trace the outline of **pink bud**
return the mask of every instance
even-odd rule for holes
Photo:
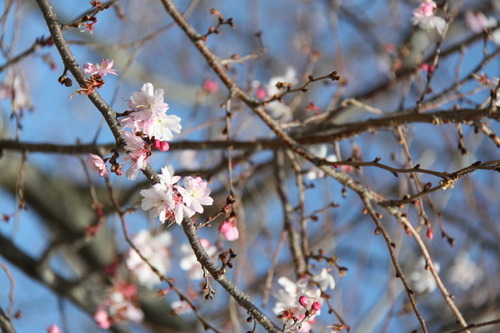
[[[209,79],[206,79],[203,83],[203,88],[205,92],[209,94],[213,93],[217,91],[219,86],[217,82],[213,80]]]
[[[320,302],[316,301],[312,303],[311,310],[313,313],[317,313],[321,309],[322,305]]]
[[[427,238],[429,239],[433,239],[434,235],[432,228],[428,227],[426,233]]]
[[[57,325],[53,324],[54,325],[50,325],[47,329],[47,333],[61,333],[63,332]]]
[[[300,296],[299,299],[299,304],[304,307],[307,308],[308,304],[308,298],[305,296]]]
[[[168,142],[164,141],[161,141],[156,139],[153,142],[153,147],[161,151],[168,151],[170,147],[169,146]]]
[[[258,88],[256,91],[256,97],[261,100],[262,100],[266,99],[267,95],[267,92],[262,88]]]

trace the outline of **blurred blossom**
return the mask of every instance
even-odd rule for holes
[[[413,16],[411,20],[413,25],[417,25],[424,29],[435,29],[441,34],[443,33],[446,26],[446,21],[442,18],[435,15],[435,13],[437,6],[435,2],[431,0],[424,0],[419,7],[413,11]]]
[[[142,310],[136,306],[137,287],[122,280],[118,280],[108,289],[97,310],[94,315],[94,319],[102,329],[106,329],[113,325],[114,323],[127,321],[138,322],[142,322],[144,316]]]
[[[472,31],[476,33],[489,30],[497,25],[497,20],[493,17],[486,17],[482,12],[477,12],[467,11],[465,15],[465,21],[468,28]],[[500,45],[500,28],[491,31],[491,38],[495,44]]]
[[[422,256],[418,261],[415,269],[409,276],[410,283],[415,291],[418,293],[429,293],[435,290],[437,285],[435,280],[430,270],[425,270],[425,260]],[[434,262],[435,267],[438,273],[440,269],[439,263]]]
[[[33,110],[34,107],[30,96],[28,84],[27,84],[23,73],[20,68],[12,66],[8,71],[5,79],[3,83],[0,83],[0,99],[11,99],[11,103],[12,109],[13,114],[18,114],[22,117],[24,110]]]
[[[484,271],[474,262],[470,259],[469,255],[465,252],[460,252],[457,256],[454,261],[447,274],[449,281],[457,285],[464,290],[468,289],[475,284],[482,280],[484,276]]]
[[[337,157],[333,154],[327,155],[328,148],[326,144],[318,144],[314,145],[311,145],[306,148],[312,154],[319,158],[323,158],[330,162],[337,162]],[[305,178],[309,180],[312,180],[325,177],[325,173],[319,168],[313,165],[310,170],[306,173]]]
[[[94,154],[89,153],[86,161],[88,168],[92,169],[94,171],[99,173],[99,176],[104,177],[108,177],[109,175],[105,161],[99,156]]]
[[[222,235],[226,240],[231,241],[237,240],[239,237],[239,233],[238,229],[236,225],[236,220],[234,217],[232,218],[227,219],[220,225],[219,230]]]
[[[270,79],[267,85],[267,97],[270,98],[281,93],[286,90],[280,90],[277,86],[278,83],[294,85],[298,82],[297,74],[294,68],[288,67],[285,74],[282,76],[275,76]],[[268,110],[270,114],[273,118],[280,119],[284,121],[288,121],[292,119],[292,115],[289,106],[279,101],[274,101],[266,105],[266,109]]]
[[[96,74],[102,77],[106,76],[107,74],[118,75],[115,69],[112,69],[112,68],[114,61],[112,60],[104,59],[101,64],[96,64],[88,63],[83,66],[84,72],[87,74],[92,75],[96,75]]]
[[[299,319],[303,319],[305,312],[304,305],[313,307],[313,313],[311,317],[303,322],[300,332],[309,332],[315,317],[320,314],[320,310],[324,300],[321,296],[321,291],[317,284],[319,284],[324,292],[335,287],[335,283],[333,278],[325,268],[318,274],[314,275],[311,279],[307,278],[302,278],[295,282],[285,277],[280,277],[277,282],[280,286],[278,292],[274,295],[277,301],[272,311],[287,324],[289,320]]]
[[[201,279],[203,278],[203,271],[192,249],[189,244],[185,243],[181,245],[180,249],[183,256],[180,262],[180,268],[185,271],[187,271],[190,278],[194,280]],[[200,242],[209,256],[211,257],[217,252],[216,247],[211,244],[208,240],[204,238],[200,238]]]
[[[217,91],[219,86],[217,81],[210,79],[206,79],[203,83],[203,89],[206,93],[210,94],[215,92]]]
[[[334,289],[335,287],[335,281],[333,277],[328,271],[325,267],[318,274],[314,275],[313,276],[311,280],[318,284],[321,289],[321,290],[325,291],[329,289]]]
[[[192,311],[192,309],[188,302],[187,302],[183,300],[176,300],[178,301],[173,301],[171,304],[172,310],[172,314],[175,315],[184,314],[188,313]]]
[[[164,232],[154,235],[153,235],[147,230],[141,230],[132,240],[133,243],[144,257],[156,268],[162,273],[166,273],[170,267],[170,256],[168,248],[171,244],[171,236],[169,232]],[[141,258],[133,248],[128,251],[126,262],[128,269],[134,273],[140,283],[146,286],[151,287],[161,282],[159,278]]]

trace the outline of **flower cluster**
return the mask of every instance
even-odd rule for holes
[[[167,115],[168,105],[164,101],[164,91],[160,89],[154,89],[152,83],[145,83],[140,91],[133,92],[128,103],[130,110],[124,112],[120,120],[123,130],[123,137],[125,141],[124,149],[128,154],[122,159],[130,165],[125,176],[131,180],[135,180],[139,170],[144,170],[148,164],[153,148],[166,152],[169,148],[168,141],[173,140],[173,133],[180,133],[181,128],[180,117],[173,115]],[[105,159],[93,154],[88,154],[87,163],[89,168],[99,173],[102,178],[109,175],[106,164],[107,160],[112,166],[111,171],[121,176],[121,167],[116,161],[118,155]],[[102,81],[102,77],[108,74],[116,75],[116,71],[112,69],[113,61],[105,60],[100,64],[95,65],[88,62],[84,67],[85,72],[91,75],[89,82],[95,82],[89,85],[91,90],[97,87],[96,82]],[[81,88],[78,93],[89,92],[89,88]],[[129,128],[133,131],[124,130]]]
[[[96,64],[88,63],[83,66],[84,72],[90,75],[90,78],[86,79],[84,85],[70,96],[70,100],[74,96],[78,94],[82,94],[89,95],[96,89],[100,89],[106,83],[103,79],[107,74],[118,75],[115,69],[112,68],[114,61],[112,60],[104,59],[100,64]],[[62,79],[66,76],[62,76],[59,80],[60,83],[68,84],[67,83],[68,78]]]
[[[94,315],[94,319],[101,328],[107,329],[116,323],[125,321],[142,322],[144,314],[136,305],[137,287],[122,280],[119,280],[107,291],[105,296]]]
[[[139,251],[159,272],[164,273],[170,268],[170,254],[167,247],[170,246],[172,241],[170,233],[164,232],[154,235],[148,230],[141,230],[132,240],[132,242]],[[130,249],[126,259],[126,267],[136,275],[139,282],[146,286],[151,287],[161,282],[159,278],[152,270],[142,259],[134,249]]]
[[[147,189],[141,191],[140,193],[143,197],[141,206],[143,210],[148,211],[151,218],[159,217],[159,220],[163,222],[167,220],[174,221],[180,225],[184,217],[192,217],[196,212],[201,214],[204,210],[202,206],[212,205],[213,199],[209,196],[211,191],[206,182],[199,177],[194,178],[189,176],[183,178],[183,187],[178,183],[181,177],[172,175],[168,168],[164,167],[159,177],[160,182]]]
[[[140,91],[133,92],[128,104],[131,110],[127,111],[120,121],[123,128],[131,128],[132,132],[124,131],[126,143],[125,149],[128,153],[126,159],[130,162],[131,166],[126,175],[130,180],[135,180],[139,169],[143,170],[147,165],[149,156],[151,155],[151,145],[163,151],[169,150],[167,141],[173,140],[173,133],[180,133],[181,128],[180,117],[173,115],[167,115],[168,104],[164,102],[164,91],[161,89],[154,90],[152,83],[145,83]]]
[[[278,283],[281,288],[275,296],[277,301],[272,311],[279,316],[276,317],[280,319],[287,325],[294,325],[300,323],[298,332],[309,332],[316,316],[319,314],[324,300],[321,296],[322,292],[335,288],[335,282],[332,276],[328,273],[327,269],[323,269],[320,273],[309,278],[301,278],[296,283],[285,277],[278,278]]]
[[[421,4],[418,8],[413,11],[412,24],[417,25],[425,29],[436,29],[441,35],[444,31],[446,26],[446,21],[442,18],[435,15],[437,7],[436,3],[432,0],[423,0]]]

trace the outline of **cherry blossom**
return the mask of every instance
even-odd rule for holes
[[[233,241],[239,238],[239,233],[238,229],[236,225],[236,219],[234,218],[231,218],[227,219],[220,225],[219,230],[222,235],[225,239],[229,241]]]
[[[436,3],[432,0],[424,0],[419,7],[413,11],[413,16],[411,20],[413,25],[418,25],[424,29],[435,29],[441,34],[443,33],[446,26],[446,21],[442,18],[435,15],[437,7]]]
[[[131,180],[135,180],[137,176],[138,170],[144,170],[147,165],[151,151],[147,146],[146,148],[144,141],[139,137],[128,131],[123,131],[123,136],[126,142],[124,149],[127,151],[127,155],[124,157],[124,161],[128,161],[131,165],[126,173],[126,177]]]
[[[149,217],[152,218],[159,217],[160,221],[165,221],[169,212],[172,208],[174,206],[173,201],[173,197],[172,190],[168,190],[161,184],[155,184],[151,188],[139,191],[143,198],[141,204],[141,208],[145,211],[149,211]]]
[[[184,187],[178,187],[178,190],[181,195],[186,206],[191,210],[193,210],[199,213],[203,213],[204,209],[203,209],[202,205],[213,205],[213,199],[209,196],[211,191],[208,187],[208,184],[199,177],[194,178],[190,176],[186,176],[183,180]]]
[[[277,282],[281,287],[275,295],[277,301],[273,309],[274,313],[287,324],[292,324],[302,319],[300,332],[309,332],[316,316],[320,314],[320,311],[323,304],[322,292],[335,288],[335,282],[333,278],[325,267],[317,274],[310,277],[301,278],[296,283],[285,277],[280,277]],[[305,316],[307,312],[308,317]]]
[[[316,286],[309,284],[307,278],[299,279],[296,283],[285,277],[280,277],[277,282],[281,287],[275,295],[277,301],[272,311],[287,325],[292,324],[300,320],[303,320],[301,324],[300,332],[309,332],[311,328],[310,322],[313,321],[315,316],[319,314],[319,310],[312,314],[309,318],[305,318],[306,309],[304,309],[314,302],[318,302],[314,307],[321,307],[323,300],[321,297],[321,290]]]
[[[164,232],[154,235],[153,235],[147,230],[141,230],[132,240],[132,242],[142,255],[148,260],[150,264],[157,268],[159,272],[163,273],[167,272],[170,267],[170,256],[168,248],[171,244],[171,236],[169,232]],[[159,278],[143,260],[134,249],[130,249],[127,255],[126,264],[129,270],[133,272],[141,284],[151,287],[161,282]]]
[[[86,162],[88,167],[94,171],[98,172],[100,177],[108,177],[109,175],[105,161],[99,156],[94,154],[89,153]]]
[[[161,169],[163,174],[159,175],[160,183],[153,185],[151,188],[143,190],[140,193],[143,197],[141,205],[142,209],[149,212],[149,217],[158,217],[163,222],[167,220],[174,221],[180,225],[184,217],[192,217],[196,212],[201,213],[204,211],[202,205],[211,205],[214,201],[209,195],[211,190],[208,187],[207,182],[203,181],[199,176],[195,178],[188,176],[183,179],[184,187],[178,184],[180,176],[172,176],[167,167]]]
[[[164,89],[156,89],[155,91],[152,83],[144,83],[140,91],[133,92],[129,101],[128,106],[132,109],[139,111],[146,111],[146,113],[160,113],[168,111],[168,104],[164,102]]]
[[[333,277],[328,271],[325,267],[317,274],[312,276],[311,280],[316,283],[317,283],[321,290],[324,291],[335,288],[335,281]]]
[[[142,322],[144,315],[142,311],[136,305],[137,289],[135,285],[126,282],[122,280],[119,280],[107,290],[103,299],[94,315],[94,319],[100,327],[106,329],[117,322],[131,321],[134,322]]]
[[[112,69],[114,62],[113,60],[104,59],[101,63],[102,64],[93,64],[88,62],[88,63],[83,66],[84,72],[90,75],[99,75],[101,78],[107,75],[107,74],[118,75],[118,74],[115,69]]]
[[[121,125],[125,128],[130,128],[135,132],[140,132],[152,138],[162,141],[169,141],[173,139],[173,133],[180,133],[182,127],[180,124],[180,117],[173,115],[167,115],[168,104],[164,102],[164,91],[161,89],[154,90],[152,83],[145,83],[140,91],[133,92],[128,104],[131,109],[120,121]]]

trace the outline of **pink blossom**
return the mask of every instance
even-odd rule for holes
[[[86,162],[88,167],[94,171],[98,172],[100,177],[108,177],[109,173],[107,169],[106,163],[100,156],[93,154],[89,153]]]
[[[217,91],[219,86],[217,81],[209,79],[206,79],[203,83],[203,88],[205,92],[209,94],[213,93]]]
[[[152,188],[141,190],[140,193],[143,197],[141,207],[145,211],[149,211],[149,218],[159,217],[160,222],[164,222],[171,214],[170,212],[175,208],[175,204],[173,196],[174,195],[172,189],[167,189],[164,185],[160,184],[154,184]]]
[[[230,218],[228,219],[227,219],[220,225],[219,230],[224,238],[229,241],[233,241],[239,238],[239,232],[237,227],[236,226],[236,221],[234,218]]]
[[[135,180],[137,176],[138,170],[143,170],[146,168],[151,152],[145,145],[144,141],[139,137],[128,131],[123,131],[123,137],[125,138],[126,144],[124,148],[127,152],[127,156],[125,156],[124,161],[128,161],[131,165],[126,173],[126,177],[131,180]]]
[[[177,188],[182,197],[186,207],[199,213],[202,213],[204,210],[202,205],[212,205],[213,199],[209,196],[211,191],[208,187],[208,184],[199,177],[194,178],[189,176],[183,178],[184,187],[179,187]]]
[[[140,192],[143,197],[141,206],[143,210],[149,210],[150,217],[159,217],[160,221],[170,220],[180,224],[185,217],[189,218],[193,216],[195,212],[202,213],[203,209],[202,205],[212,205],[213,199],[209,197],[210,191],[206,182],[199,177],[193,178],[188,176],[183,179],[184,187],[177,183],[180,178],[179,176],[172,176],[167,167],[163,167],[161,176],[159,175],[160,182],[147,189]]]
[[[63,331],[56,325],[54,324],[47,327],[47,333],[63,333]]]
[[[90,75],[94,75],[96,74],[102,77],[103,77],[108,74],[117,75],[118,75],[115,69],[112,69],[112,68],[114,61],[112,60],[104,59],[101,64],[96,64],[88,63],[83,66],[84,72]]]
[[[437,7],[436,3],[432,0],[424,0],[419,7],[413,11],[412,24],[417,25],[425,29],[435,29],[441,34],[443,33],[446,26],[446,21],[442,18],[435,15],[435,11]]]
[[[475,33],[478,33],[486,30],[496,25],[496,21],[493,17],[488,18],[481,12],[477,12],[467,11],[465,14],[465,21],[468,28]]]
[[[180,123],[180,118],[174,115],[167,115],[168,104],[164,103],[164,91],[161,89],[154,90],[152,83],[145,83],[141,90],[133,93],[128,103],[129,107],[133,109],[128,114],[120,120],[120,124],[125,128],[130,128],[135,132],[141,132],[151,138],[157,139],[161,141],[169,141],[173,139],[173,133],[180,133],[182,127]]]
[[[132,109],[142,111],[148,111],[153,113],[157,113],[166,112],[168,109],[168,104],[164,102],[164,92],[162,89],[158,89],[154,90],[152,83],[144,83],[140,91],[133,92],[131,98],[128,103],[128,106]]]
[[[164,141],[171,141],[173,138],[173,133],[180,133],[182,127],[180,123],[181,118],[177,116],[173,115],[167,115],[163,113],[156,113],[152,114],[150,118],[138,124],[140,131],[147,135],[151,138],[155,138]],[[137,124],[134,125],[137,127]]]
[[[166,189],[172,189],[174,185],[178,183],[178,181],[182,178],[179,176],[172,176],[173,172],[168,168],[170,167],[163,167],[161,170],[161,174],[159,174],[160,183],[166,187]]]

